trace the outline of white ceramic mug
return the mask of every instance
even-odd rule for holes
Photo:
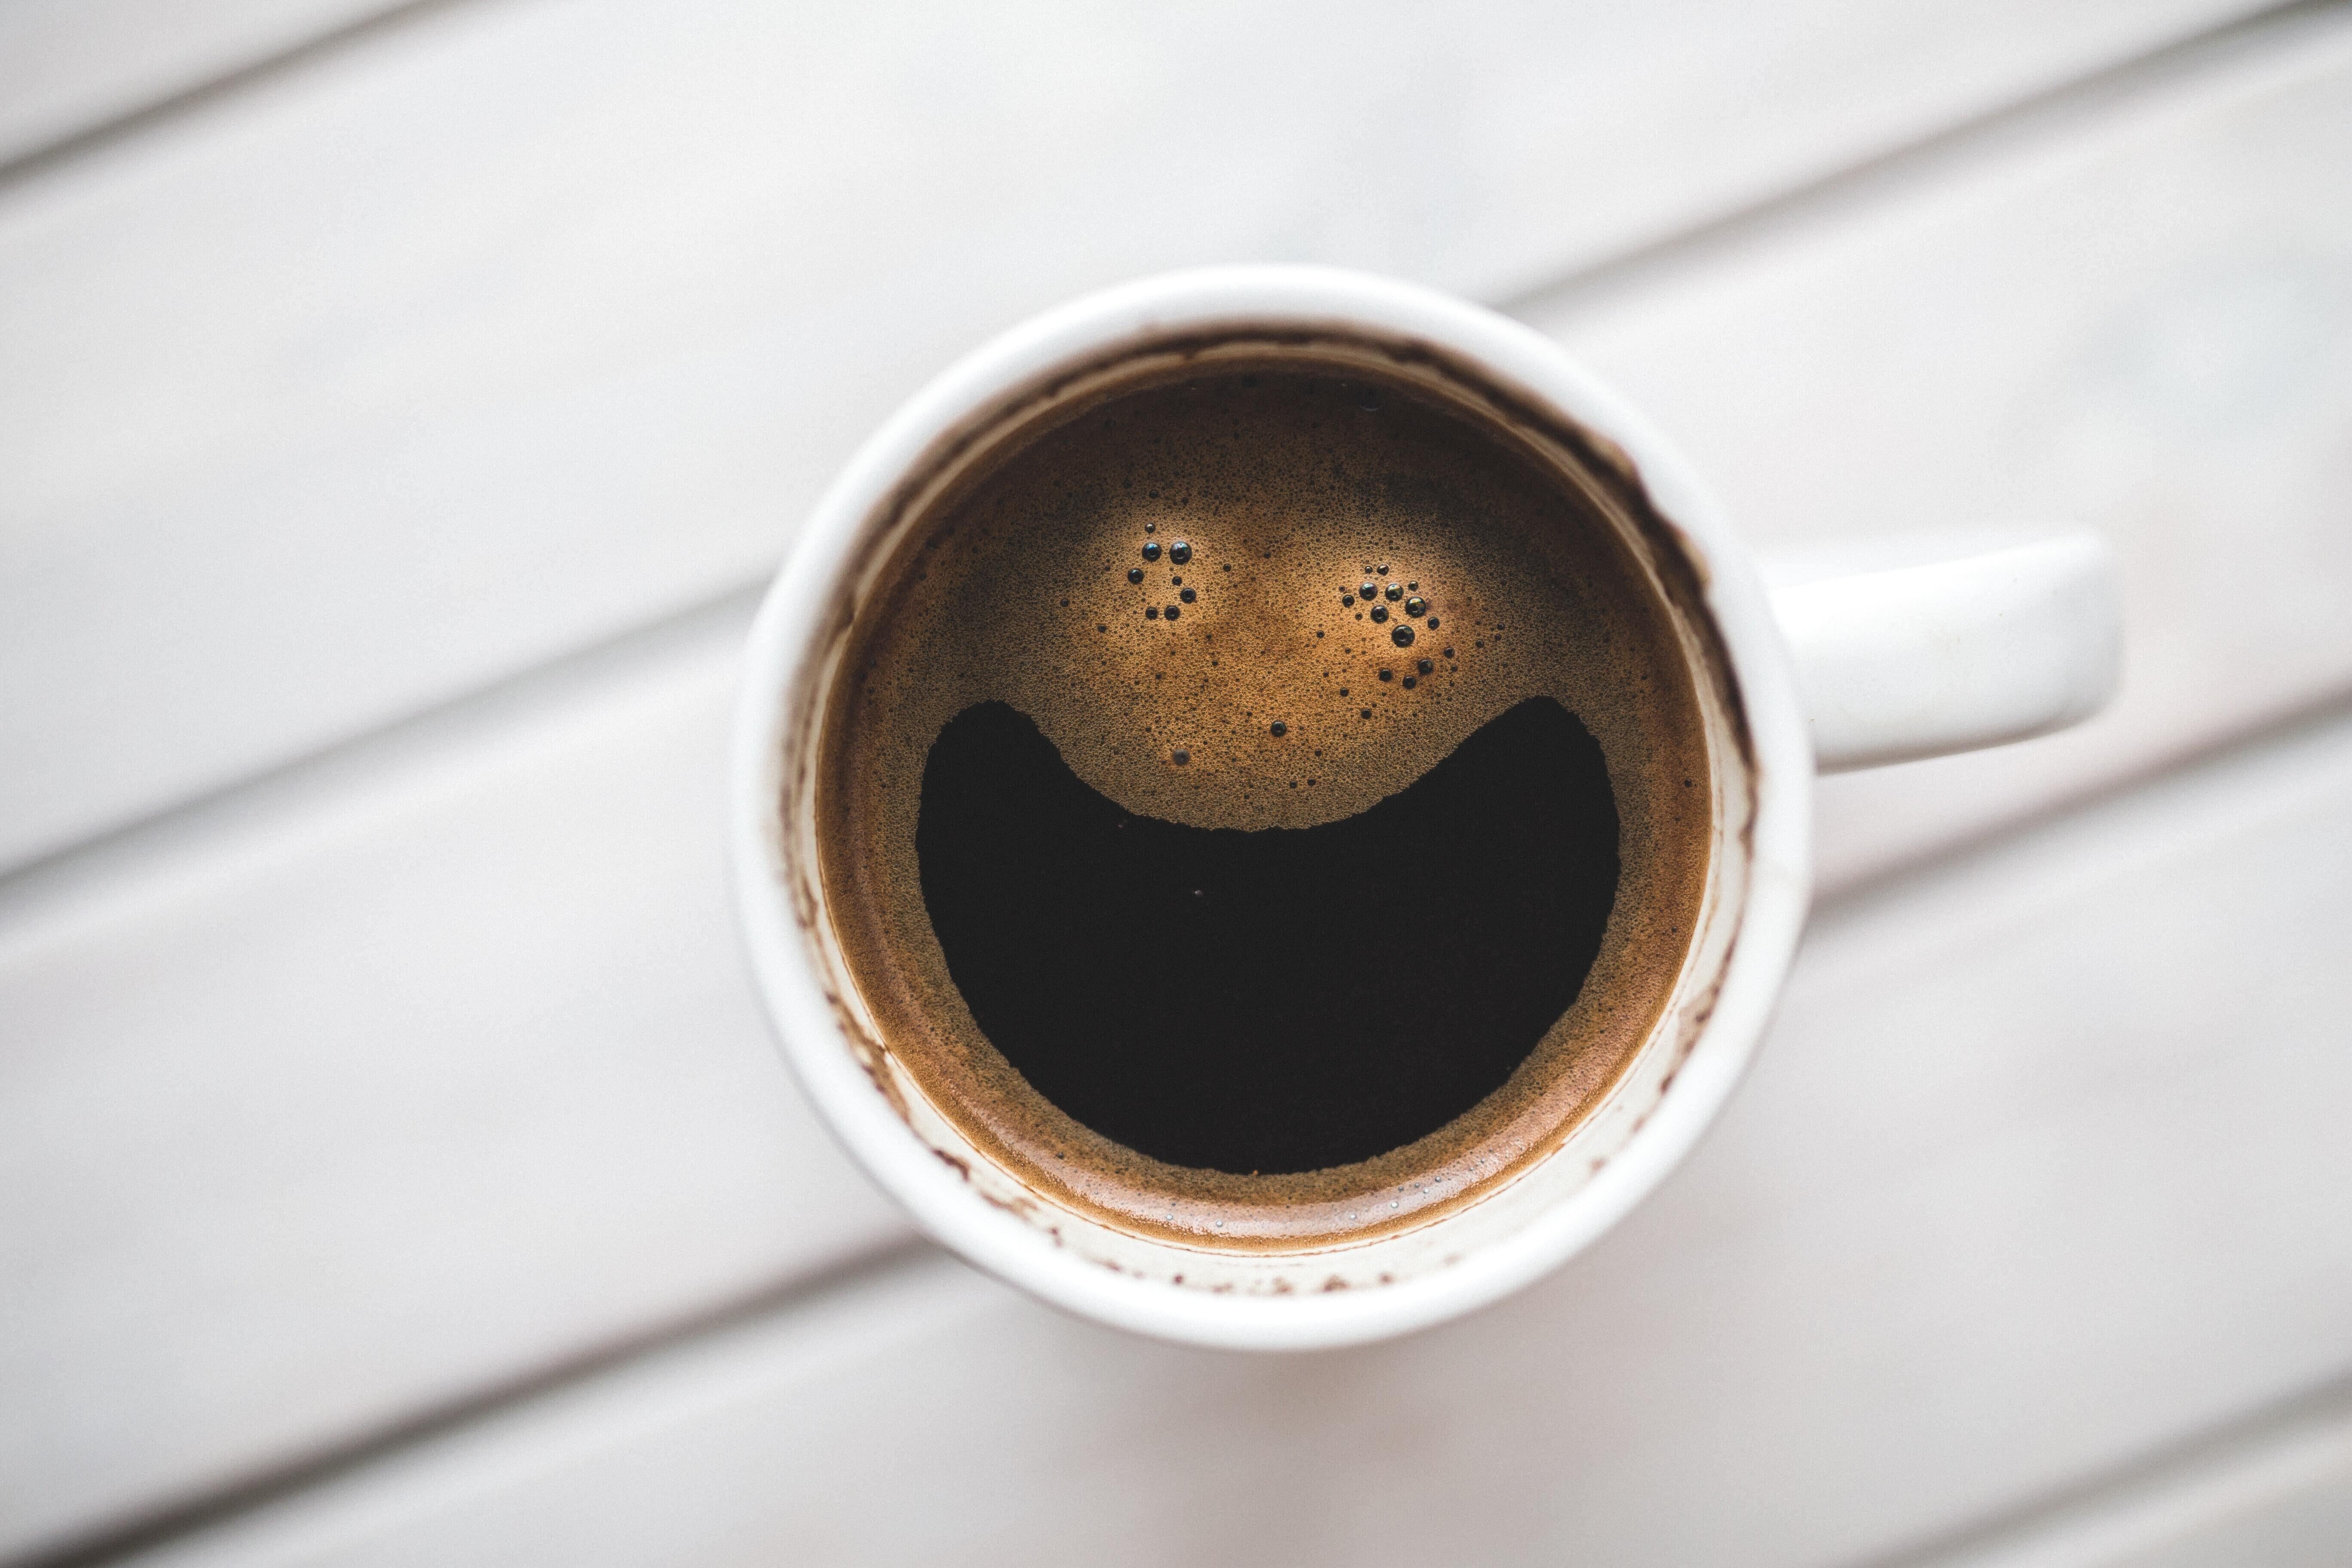
[[[1794,952],[1810,895],[1810,784],[1816,771],[1864,766],[2025,738],[2072,723],[2101,707],[2115,684],[2119,632],[2112,571],[2101,543],[2080,533],[2028,542],[1955,560],[1786,575],[1769,590],[1757,564],[1673,448],[1546,338],[1489,311],[1412,285],[1320,268],[1229,268],[1176,273],[1104,291],[1045,314],[989,343],[940,376],[866,441],[821,501],[767,597],[749,645],[735,742],[732,849],[748,953],[787,1060],[843,1144],[931,1236],[975,1263],[1063,1308],[1155,1336],[1237,1348],[1306,1348],[1375,1339],[1442,1321],[1498,1298],[1563,1261],[1623,1215],[1683,1157],[1724,1104],[1764,1028]],[[1682,584],[1677,633],[1694,661],[1716,784],[1710,880],[1702,918],[1667,1006],[1629,1068],[1550,1151],[1471,1203],[1444,1205],[1419,1187],[1384,1195],[1403,1220],[1428,1200],[1430,1219],[1368,1238],[1304,1250],[1247,1250],[1134,1233],[1056,1203],[990,1160],[931,1105],[882,1042],[835,943],[816,862],[810,760],[849,620],[896,535],[911,522],[908,484],[967,433],[1039,388],[1169,341],[1271,333],[1376,344],[1430,363],[1605,455],[1646,501],[1647,523],[1624,529],[1654,574]]]

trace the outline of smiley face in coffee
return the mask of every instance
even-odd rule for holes
[[[1537,446],[1380,356],[1239,337],[1202,350],[1141,357],[971,435],[953,478],[927,497],[857,612],[825,709],[816,805],[821,869],[840,948],[888,1048],[940,1112],[1039,1194],[1139,1231],[1224,1247],[1324,1246],[1458,1205],[1558,1145],[1639,1049],[1669,994],[1696,925],[1707,870],[1710,780],[1696,699],[1654,584],[1594,501],[1606,476]]]
[[[916,841],[924,901],[951,977],[982,1032],[1029,1087],[1086,1127],[1141,1155],[1176,1166],[1257,1174],[1314,1172],[1369,1161],[1437,1131],[1503,1087],[1575,1000],[1604,931],[1618,884],[1618,823],[1598,746],[1558,702],[1539,697],[1491,720],[1416,782],[1359,814],[1306,828],[1203,828],[1136,814],[1083,783],[1030,720],[1002,701],[966,709],[940,731],[925,770]],[[1302,730],[1300,771],[1320,764]]]

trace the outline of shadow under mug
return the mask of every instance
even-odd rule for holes
[[[1797,944],[1809,898],[1811,784],[1815,773],[1939,754],[2042,734],[2087,717],[2113,692],[2120,643],[2113,568],[2095,537],[2064,533],[1923,561],[1916,544],[1859,549],[1776,574],[1773,586],[1672,447],[1547,338],[1492,312],[1418,287],[1334,268],[1220,267],[1152,278],[1078,300],[1004,334],[940,375],[865,443],[817,506],[767,597],[750,639],[734,741],[730,847],[748,956],[784,1054],[825,1121],[869,1173],[934,1237],[974,1263],[1071,1311],[1159,1337],[1234,1348],[1306,1348],[1373,1340],[1440,1321],[1496,1299],[1559,1264],[1626,1215],[1683,1158],[1725,1103],[1765,1027]],[[1128,1230],[1038,1193],[971,1144],[892,1056],[861,999],[832,932],[815,845],[815,744],[852,614],[914,513],[909,489],[960,438],[1041,387],[1166,342],[1271,333],[1364,345],[1430,366],[1605,457],[1640,505],[1619,527],[1661,584],[1692,666],[1714,777],[1710,868],[1699,924],[1660,1019],[1620,1077],[1547,1151],[1465,1204],[1406,1187],[1392,1194],[1400,1223],[1379,1235],[1294,1250],[1188,1243]]]

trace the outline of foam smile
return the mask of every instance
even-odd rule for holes
[[[1581,723],[1554,700],[1537,697],[1491,720],[1420,779],[1352,817],[1311,827],[1250,831],[1195,827],[1132,814],[1082,782],[1029,719],[1003,702],[981,702],[952,718],[932,744],[924,771],[916,844],[924,903],[953,981],[982,1034],[1039,1094],[1088,1129],[1174,1166],[1268,1174],[1326,1169],[1382,1155],[1435,1131],[1503,1085],[1576,999],[1599,950],[1619,881],[1619,821],[1601,750]]]

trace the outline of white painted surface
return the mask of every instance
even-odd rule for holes
[[[0,5],[0,165],[44,150],[390,8],[396,0],[7,0]]]
[[[2352,939],[2352,723],[2344,722],[2090,814],[1823,919],[1808,945],[1775,1037],[1714,1136],[1647,1207],[1549,1281],[1474,1319],[1386,1345],[1306,1357],[1244,1356],[1168,1348],[1074,1322],[979,1281],[911,1269],[855,1310],[872,1338],[816,1358],[791,1314],[486,1426],[149,1561],[196,1564],[959,1563],[1783,1564],[1882,1554],[2335,1373],[2352,1359],[2352,1238],[2339,1214],[2352,1163],[2340,1126],[2352,1061],[2332,973]]]
[[[2097,530],[2115,546],[2123,581],[2127,637],[2119,702],[2081,731],[2011,749],[1822,782],[1817,837],[1824,886],[1844,885],[2225,740],[2352,687],[2352,529],[2344,525],[2352,454],[2352,204],[2334,198],[2352,161],[2352,30],[2340,9],[2289,29],[2293,41],[2106,116],[2087,112],[1990,156],[1725,247],[1577,310],[1536,314],[1670,432],[1756,538],[1778,548],[1886,532],[1948,533],[1989,523],[2072,521]]]
[[[488,0],[423,17],[0,198],[0,706],[13,720],[0,784],[0,865],[22,859],[764,575],[849,447],[929,374],[986,334],[1085,289],[1176,265],[1223,259],[1334,260],[1490,297],[1513,292],[2243,9],[2238,0],[2017,0],[1877,8],[1812,0],[1653,6],[1225,5],[1202,12],[1056,4],[985,7]]]
[[[1913,1568],[2319,1568],[2342,1564],[2352,1543],[2352,1391],[2340,1383],[2204,1443],[2040,1510],[1982,1539],[1907,1558]]]
[[[1312,20],[1277,19],[1265,58],[1220,66],[1213,43],[1062,30],[1097,97],[1080,130],[1007,117],[1051,75],[971,69],[998,34],[843,35],[814,97],[772,90],[808,19],[517,4],[436,16],[0,196],[0,816],[13,859],[756,575],[841,449],[924,371],[990,324],[1215,231],[1235,253],[1339,256],[1505,290],[2100,58],[2190,14],[2115,6],[2043,28],[2015,18],[1735,15],[1590,40],[1570,64],[1454,21],[1352,34],[1360,72],[1287,74]],[[224,1560],[513,1560],[554,1539],[622,1558],[843,1556],[923,1535],[960,1497],[976,1553],[1076,1494],[1075,1543],[1281,1542],[1328,1519],[1403,1557],[1473,1510],[1496,1556],[1624,1542],[1757,1560],[1928,1538],[2345,1365],[2342,1243],[2309,1209],[2347,1174],[2310,1119],[2343,1099],[2331,974],[2343,954],[2341,826],[2228,795],[2210,818],[2286,825],[2221,868],[1976,897],[1949,878],[1847,920],[1817,959],[1881,916],[1903,961],[1820,962],[1827,1087],[1775,1047],[1747,1096],[1860,1095],[1851,1127],[1802,1150],[1729,1127],[1632,1231],[1533,1300],[1372,1359],[1233,1363],[1088,1335],[976,1284],[855,1297],[880,1336],[803,1332],[799,1316],[700,1347],[720,1425],[602,1383],[419,1458],[357,1474],[205,1549]],[[0,1552],[128,1518],[903,1235],[781,1087],[729,945],[715,816],[729,651],[698,635],[547,698],[505,703],[16,885],[0,937]],[[2345,690],[2352,404],[2346,204],[2331,199],[2352,144],[2340,25],[2326,15],[2271,29],[2245,56],[1543,319],[1632,390],[1762,540],[2075,515],[2116,544],[2132,624],[2126,702],[2082,738],[1827,784],[1822,839],[1851,882]],[[1213,116],[1144,89],[1169,63],[1245,71]],[[926,1421],[953,1406],[1024,1411],[1021,1443],[947,1444]],[[1466,90],[1442,123],[1378,96],[1426,64]],[[2112,840],[2159,868],[2189,817],[2125,816]],[[864,1508],[896,1465],[942,1478],[933,1505]],[[1936,1075],[1907,1077],[1922,1016],[1947,1032]],[[1596,161],[1573,116],[1606,112],[1625,140]],[[1024,146],[1050,154],[1034,186],[988,178]],[[1448,160],[1542,148],[1465,185]],[[927,124],[975,128],[936,166]]]
[[[838,1155],[784,1078],[738,963],[724,879],[723,755],[738,617],[709,635],[499,724],[430,739],[269,814],[9,912],[0,945],[0,1555],[408,1416],[625,1335],[658,1328],[904,1233],[902,1220]]]
[[[2340,1463],[2331,1475],[2246,1511],[2214,1520],[2183,1537],[2118,1561],[2126,1568],[2340,1568],[2352,1550],[2352,1464]]]

